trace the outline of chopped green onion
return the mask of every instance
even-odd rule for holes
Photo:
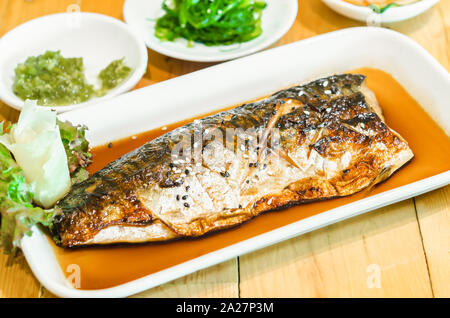
[[[370,4],[369,7],[373,11],[376,13],[382,14],[383,13],[387,10],[392,7],[395,7],[400,6],[394,2],[382,7],[374,4]]]

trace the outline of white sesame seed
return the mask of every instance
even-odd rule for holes
[[[331,108],[327,108],[326,111],[328,113],[332,112],[331,111]]]
[[[329,86],[328,85],[328,80],[327,80],[323,82],[323,87]]]
[[[331,93],[331,90],[325,90],[324,93],[328,95],[332,94]]]
[[[310,112],[306,110],[304,112],[307,116],[308,114],[309,116]]]
[[[162,130],[167,130],[167,126],[163,126],[165,127],[162,127]]]
[[[137,136],[132,136],[131,139],[133,140],[137,139]]]

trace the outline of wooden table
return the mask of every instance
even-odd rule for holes
[[[450,186],[443,188],[298,237],[244,256],[239,257],[141,293],[136,297],[397,297],[450,297]],[[82,11],[101,13],[122,19],[122,0],[71,0],[0,0],[0,35],[26,21],[43,15],[66,11],[69,4],[80,4]],[[450,0],[441,0],[440,4],[418,17],[390,27],[409,36],[430,52],[446,69],[450,71]],[[343,17],[327,8],[320,0],[301,0],[299,4],[299,13],[293,28],[275,45],[280,45],[331,31],[362,24]],[[53,297],[35,279],[23,258],[18,260],[0,254],[0,297]],[[206,67],[212,64],[186,62],[170,58],[149,50],[149,62],[147,73],[139,84],[144,86],[188,73]],[[0,102],[0,119],[16,120],[19,113]],[[375,279],[379,269],[380,280]]]

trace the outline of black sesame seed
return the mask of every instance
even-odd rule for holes
[[[249,167],[252,167],[253,165],[253,163],[249,163]]]
[[[257,166],[258,168],[258,163],[256,161],[254,164],[255,169]]]
[[[112,148],[113,145],[111,141],[108,145],[108,148]]]
[[[228,171],[224,171],[226,172],[220,172],[221,176],[224,177],[229,177],[230,175]]]
[[[186,191],[189,191],[190,187],[191,186],[186,186]]]
[[[249,180],[246,180],[247,185],[249,182]]]
[[[239,209],[243,208],[242,207],[241,203],[240,205],[239,203]]]
[[[188,208],[191,206],[187,203],[184,203],[184,205],[187,209]]]
[[[176,198],[177,201],[181,200],[180,199],[180,195],[177,195]]]
[[[185,171],[186,176],[187,175],[189,174],[189,170],[187,168]]]
[[[187,195],[183,195],[185,196],[182,196],[182,200],[186,200],[188,196]]]

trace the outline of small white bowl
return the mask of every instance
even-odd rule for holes
[[[263,31],[260,36],[248,42],[233,45],[221,46],[206,46],[200,43],[194,43],[192,47],[188,47],[186,39],[178,39],[174,42],[162,41],[154,35],[156,19],[164,14],[164,10],[161,8],[162,0],[143,1],[141,0],[126,0],[123,9],[124,18],[127,23],[138,31],[149,48],[167,56],[185,60],[203,62],[212,62],[228,60],[257,52],[269,46],[279,40],[290,28],[295,20],[298,8],[298,4],[297,0],[266,0],[267,6],[263,11],[261,24]]]
[[[324,3],[333,10],[343,15],[352,19],[368,23],[369,24],[378,24],[398,22],[412,18],[426,11],[440,1],[438,0],[423,0],[413,3],[396,7],[392,7],[380,14],[378,14],[368,7],[355,5],[341,0],[323,0]]]
[[[127,91],[134,87],[146,71],[147,63],[147,50],[141,38],[126,24],[114,18],[103,15],[92,13],[62,13],[44,16],[27,22],[10,31],[0,39],[0,99],[12,107],[20,110],[23,105],[23,100],[16,96],[12,89],[15,75],[14,71],[17,65],[24,62],[28,57],[42,54],[48,50],[53,51],[60,50],[63,57],[83,57],[87,81],[98,88],[99,82],[97,76],[101,70],[114,60],[124,57],[125,64],[132,68],[132,72],[124,82],[108,92],[105,96],[94,98],[82,103],[63,106],[53,106],[49,107],[60,113],[89,105],[112,97]]]

